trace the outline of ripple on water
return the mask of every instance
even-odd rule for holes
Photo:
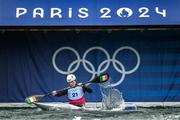
[[[115,113],[111,112],[109,113],[97,112],[99,111],[93,112],[89,112],[75,111],[77,112],[71,111],[44,111],[36,109],[0,109],[0,119],[5,120],[34,120],[32,119],[39,120],[50,120],[48,119],[55,120],[98,120],[141,120],[180,120],[180,108],[172,108],[158,109],[152,108],[154,109],[141,109],[140,111],[132,112],[127,111],[125,112],[119,112]]]

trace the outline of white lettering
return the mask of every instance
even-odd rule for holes
[[[100,8],[100,12],[103,14],[99,17],[102,18],[111,18],[111,14],[110,16],[109,14],[111,10],[108,8],[102,8],[101,10]]]
[[[139,7],[139,12],[141,13],[139,17],[149,17],[151,16],[147,14],[149,11],[149,9],[145,7],[141,7],[140,9]]]
[[[161,13],[159,10],[159,7],[156,7],[155,9],[156,13],[162,15],[164,17],[166,17],[166,10],[164,8]]]
[[[26,14],[27,13],[27,9],[25,8],[16,8],[16,18],[18,18],[22,15]]]
[[[59,8],[51,8],[51,16],[49,17],[54,18],[54,16],[58,16],[60,18],[62,18],[61,12],[63,11]]]
[[[69,8],[68,15],[69,18],[72,18],[72,8]]]
[[[33,11],[33,18],[37,18],[35,17],[40,16],[42,19],[44,16],[44,10],[41,8],[35,8]]]
[[[23,16],[29,17],[31,15],[32,18],[42,18],[46,17],[53,18],[66,18],[62,20],[76,18],[79,18],[84,19],[89,17],[89,11],[89,9],[84,7],[79,8],[78,11],[74,11],[75,9],[70,7],[61,9],[61,8],[49,8],[44,9],[39,7],[37,8],[24,8],[18,7],[20,8],[16,8],[16,13],[15,17],[17,18],[21,18]],[[125,18],[131,17],[133,14],[135,18],[136,17],[143,18],[148,18],[155,17],[150,15],[154,13],[155,13],[157,17],[157,13],[160,17],[167,17],[167,13],[166,9],[160,9],[159,7],[155,7],[152,9],[147,8],[149,7],[139,7],[135,14],[134,15],[135,10],[134,9],[134,12],[132,8],[125,7],[121,7],[114,10],[114,9],[103,7],[104,8],[100,8],[97,12],[100,12],[98,13],[94,13],[94,15],[90,16],[91,17],[99,17],[99,19],[106,19],[114,17]],[[116,12],[116,14],[114,13],[111,12]],[[46,15],[45,13],[46,11]],[[31,11],[33,12],[30,12]]]
[[[78,17],[83,18],[87,18],[88,16],[88,9],[86,8],[80,8],[79,11],[80,14],[78,14]]]
[[[121,7],[123,8],[119,8],[116,13],[117,13],[118,16],[122,18],[127,18],[132,16],[133,14],[133,13],[132,9],[125,7]]]

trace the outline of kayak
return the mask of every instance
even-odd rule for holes
[[[66,103],[40,103],[37,102],[33,103],[35,106],[43,110],[79,110],[83,108],[77,106]]]
[[[70,111],[78,111],[93,112],[98,112],[96,111],[105,113],[110,112],[115,112],[130,111],[137,111],[137,106],[131,103],[125,103],[125,107],[117,108],[109,109],[111,110],[104,109],[101,107],[94,106],[90,106],[80,107],[66,103],[42,103],[34,102],[33,104],[38,108],[42,109],[40,110],[46,110],[44,111],[51,110],[55,110]]]

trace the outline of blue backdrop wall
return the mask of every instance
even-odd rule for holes
[[[134,31],[92,32],[78,32],[74,31],[68,32],[57,31],[47,32],[39,32],[21,31],[19,32],[1,32],[0,35],[0,102],[22,102],[28,96],[36,94],[43,94],[56,89],[61,89],[68,86],[65,79],[67,74],[70,72],[75,73],[79,82],[84,82],[94,77],[95,74],[107,72],[110,74],[112,84],[118,89],[123,92],[123,94],[125,101],[180,101],[180,91],[179,93],[180,84],[180,31]],[[95,91],[91,94],[86,94],[87,98],[87,101],[101,101],[101,96],[98,84],[91,84],[90,86]],[[67,97],[46,97],[41,101],[66,101]]]

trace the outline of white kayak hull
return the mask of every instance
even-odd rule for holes
[[[76,106],[66,103],[34,103],[34,105],[43,110],[60,110],[64,111],[68,110],[69,112],[69,110],[74,111],[80,111],[78,110],[82,111],[93,112],[99,111],[97,112],[112,112],[127,111],[137,111],[137,109],[136,105],[128,103],[125,104],[125,107],[120,108],[116,108],[109,110],[105,110],[100,107],[95,107],[91,106],[81,107]]]
[[[79,110],[83,108],[76,106],[66,103],[57,103],[59,104],[55,103],[33,103],[34,105],[43,110]]]

